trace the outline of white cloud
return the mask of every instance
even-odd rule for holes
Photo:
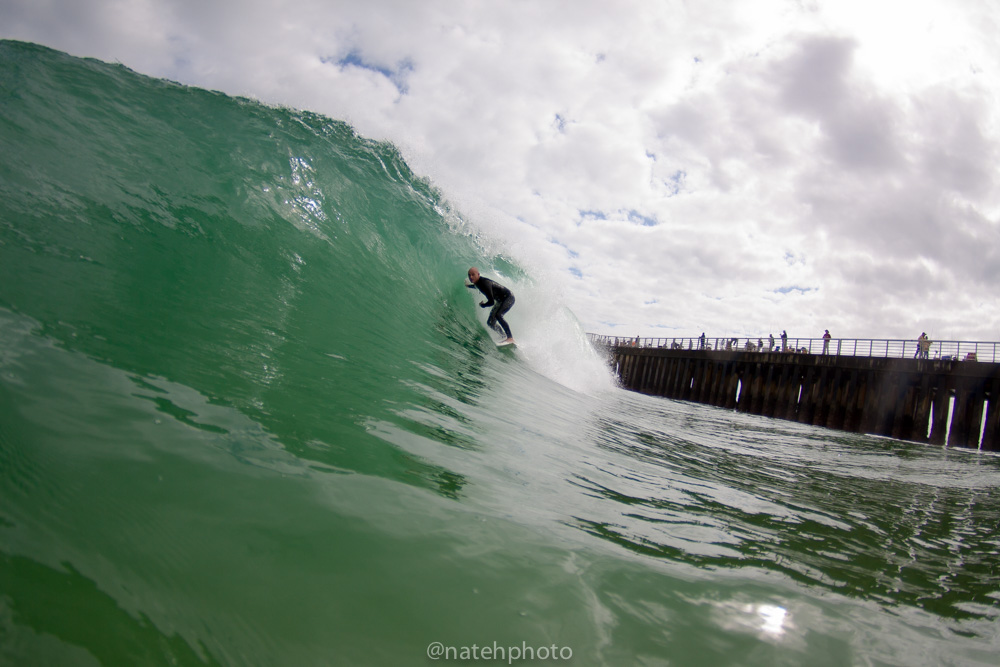
[[[394,140],[417,171],[431,176],[469,218],[507,240],[511,250],[564,290],[565,300],[590,330],[635,334],[762,334],[787,328],[792,335],[907,337],[926,330],[936,338],[997,339],[1000,326],[992,290],[1000,265],[1000,192],[995,175],[1000,137],[1000,109],[996,95],[1000,54],[993,46],[1000,10],[987,2],[735,1],[723,9],[687,3],[540,2],[536,3],[421,2],[121,1],[19,0],[0,8],[0,35],[122,63],[143,73],[320,112],[353,123],[361,134]]]

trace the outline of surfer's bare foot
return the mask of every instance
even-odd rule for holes
[[[508,338],[503,341],[502,342],[506,344],[514,344],[515,342],[515,340],[511,337],[512,338]]]

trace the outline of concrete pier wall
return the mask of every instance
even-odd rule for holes
[[[647,394],[713,405],[739,411],[847,431],[882,435],[900,439],[995,451],[1000,449],[1000,364],[972,361],[876,358],[793,353],[698,350],[612,346],[607,352],[624,388]]]

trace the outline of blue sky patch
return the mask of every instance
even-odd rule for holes
[[[663,181],[669,192],[669,196],[674,196],[680,193],[686,178],[686,172],[682,170],[677,170],[667,181]]]
[[[562,242],[557,239],[551,238],[550,237],[549,242],[560,247],[564,249],[571,258],[575,258],[579,257],[579,253],[572,250],[569,246]]]
[[[321,62],[325,64],[334,64],[342,69],[353,67],[378,73],[387,78],[397,89],[402,95],[408,92],[407,76],[415,70],[412,62],[408,57],[397,63],[395,70],[365,59],[358,49],[354,49],[338,60],[329,57],[321,58]]]
[[[775,293],[786,294],[793,292],[798,292],[802,294],[813,291],[818,291],[818,288],[809,287],[791,286],[786,286],[771,290]]]
[[[805,265],[806,261],[804,257],[795,255],[792,251],[785,251],[784,259],[788,265],[792,265],[799,264]]]
[[[628,220],[634,223],[638,223],[644,226],[655,226],[659,223],[655,218],[643,215],[634,209],[629,211],[628,212]]]

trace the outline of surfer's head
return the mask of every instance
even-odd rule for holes
[[[475,267],[471,267],[468,272],[468,275],[470,282],[475,283],[479,280],[480,276],[479,270]]]

